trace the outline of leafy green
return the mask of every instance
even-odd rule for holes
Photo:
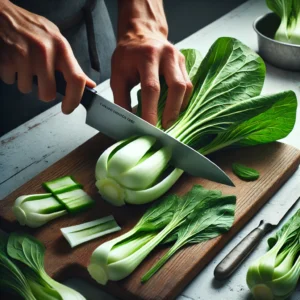
[[[93,252],[88,269],[91,276],[99,283],[104,285],[109,280],[120,280],[132,273],[135,269],[156,246],[165,241],[169,238],[180,241],[180,246],[176,245],[177,249],[188,243],[197,243],[204,240],[212,238],[226,231],[231,225],[233,220],[235,197],[222,197],[221,191],[208,190],[197,184],[186,194],[182,197],[171,195],[156,203],[151,207],[147,211],[135,227],[128,232],[117,238],[101,245]],[[193,225],[197,223],[198,229],[198,236],[194,230]],[[206,210],[209,215],[203,216],[202,221],[198,220]],[[200,235],[200,226],[202,229],[202,235]],[[214,224],[208,224],[211,220]],[[187,224],[190,224],[189,231]],[[177,236],[181,235],[181,239]]]
[[[237,163],[233,163],[232,166],[233,173],[241,179],[247,181],[254,181],[258,179],[260,175],[258,171],[252,168],[250,168],[242,164]]]
[[[300,277],[300,208],[291,219],[272,237],[268,241],[270,248],[268,252],[258,259],[249,267],[247,275],[247,283],[256,300],[257,299],[263,299],[267,300],[272,299],[285,299],[289,297],[295,288]]]
[[[295,44],[300,44],[300,0],[266,0],[267,6],[280,17],[281,21],[280,25],[275,34],[275,40],[288,43]]]
[[[0,238],[0,275],[1,273],[0,282],[0,287],[7,290],[12,291],[23,297],[24,299],[29,300],[34,300],[36,299],[32,292],[28,283],[25,277],[21,271],[18,267],[9,257],[6,251],[6,248],[8,237],[1,233]]]
[[[199,243],[216,237],[221,234],[229,230],[233,223],[236,199],[236,196],[223,196],[222,198],[220,191],[212,191],[202,198],[201,198],[195,210],[188,216],[186,221],[181,225],[168,241],[174,239],[177,241],[164,256],[142,277],[141,281],[144,282],[148,281],[175,253],[187,244]]]
[[[36,299],[43,299],[48,300],[52,299],[73,300],[81,300],[85,299],[83,296],[74,290],[55,281],[47,274],[44,268],[44,259],[45,249],[44,245],[32,236],[28,234],[20,233],[13,233],[9,235],[7,246],[7,253],[11,259],[13,259],[18,262],[20,269],[25,276],[32,291],[36,293]]]
[[[241,147],[269,143],[285,137],[292,131],[296,120],[297,100],[294,91],[286,91],[270,95],[261,95],[266,71],[264,62],[258,54],[236,39],[227,37],[221,37],[213,44],[201,62],[199,51],[189,49],[181,50],[186,59],[186,67],[194,88],[190,101],[186,109],[180,113],[178,120],[166,132],[173,137],[198,151],[204,155],[229,147]],[[148,136],[136,137],[124,146],[118,145],[101,155],[96,165],[96,185],[103,198],[114,205],[135,204],[143,204],[155,200],[166,192],[178,179],[184,171],[171,167],[171,150],[161,146],[158,141]],[[161,80],[161,93],[158,105],[158,121],[156,125],[162,131],[162,117],[168,90],[166,83]],[[135,147],[136,143],[147,145],[147,148]],[[141,109],[142,101],[139,97],[139,106]],[[118,166],[122,166],[122,170],[118,170]]]

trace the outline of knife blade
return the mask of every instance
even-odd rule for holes
[[[172,152],[171,164],[183,170],[191,175],[204,178],[213,181],[232,186],[235,186],[226,173],[206,157],[201,154],[190,147],[180,142],[166,133],[145,121],[139,117],[132,113],[98,95],[95,89],[85,88],[81,103],[87,109],[86,123],[91,126],[97,129],[106,135],[116,140],[121,140],[136,135],[149,135],[155,137],[163,146],[167,146],[171,148]]]
[[[156,127],[145,121],[136,115],[109,101],[99,95],[95,89],[85,87],[85,89],[80,103],[87,109],[86,124],[95,128],[106,135],[116,140],[121,140],[136,135],[149,135],[155,137],[164,146],[169,146],[172,151],[171,165],[183,170],[193,176],[204,178],[216,182],[231,186],[234,186],[234,184],[226,173],[220,168],[206,157],[201,154],[190,147],[182,143]],[[66,84],[65,80],[60,72],[55,72],[56,86],[57,92],[63,95],[65,94]],[[37,82],[35,77],[34,81]]]
[[[300,197],[294,200],[289,202],[278,211],[273,212],[272,216],[268,216],[269,219],[267,223],[265,220],[261,220],[257,228],[254,229],[231,250],[216,267],[214,271],[214,277],[219,280],[223,280],[227,278],[234,273],[234,272],[241,264],[259,243],[267,233],[277,227],[291,209],[299,203]]]

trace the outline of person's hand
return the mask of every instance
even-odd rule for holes
[[[169,128],[176,120],[180,112],[187,106],[193,87],[186,70],[184,57],[167,39],[167,29],[166,24],[161,24],[156,20],[152,21],[150,16],[158,16],[161,11],[161,5],[160,0],[151,1],[150,8],[156,10],[153,14],[149,13],[149,6],[144,4],[148,1],[119,1],[120,6],[118,43],[112,58],[112,67],[111,86],[113,93],[115,103],[129,110],[131,109],[130,102],[130,90],[140,82],[141,86],[142,110],[142,118],[154,125],[157,123],[157,108],[160,92],[159,75],[163,76],[168,86],[168,93],[165,107],[162,119],[162,124],[165,129]],[[162,10],[162,16],[161,23],[164,23],[164,15]],[[129,5],[134,5],[131,9]],[[130,22],[127,18],[131,18]]]
[[[40,100],[47,101],[55,100],[56,96],[55,70],[61,71],[67,83],[65,96],[62,103],[62,111],[65,113],[71,113],[79,104],[84,90],[85,84],[93,88],[96,84],[83,72],[76,59],[68,42],[61,34],[57,26],[45,18],[27,11],[17,6],[6,0],[0,0],[0,79],[8,84],[14,84],[17,75],[17,81],[18,89],[23,93],[29,93],[32,89],[32,82],[33,76],[37,76],[38,82],[38,93]]]

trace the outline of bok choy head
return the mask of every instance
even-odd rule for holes
[[[267,0],[266,2],[268,7],[275,13],[280,17],[280,23],[279,27],[276,32],[274,38],[279,41],[292,44],[300,44],[300,0]]]
[[[258,259],[249,267],[247,275],[247,283],[255,299],[262,300],[271,300],[275,299],[279,300],[287,299],[293,292],[300,278],[300,208],[293,217],[277,232],[275,236],[270,238],[268,242],[270,249],[268,252]]]
[[[205,155],[230,146],[240,147],[272,142],[287,136],[293,128],[296,116],[297,100],[294,92],[288,91],[264,96],[260,95],[263,86],[265,75],[265,66],[263,61],[256,53],[236,39],[224,37],[217,39],[201,62],[199,51],[188,49],[182,51],[186,59],[186,67],[194,88],[188,107],[180,115],[176,123],[166,131],[170,135]],[[126,203],[137,204],[147,203],[158,198],[168,190],[180,177],[183,171],[170,166],[171,153],[169,148],[161,147],[153,137],[141,136],[118,142],[105,151],[100,157],[96,166],[96,185],[103,198],[115,205],[122,205]],[[158,107],[158,120],[157,127],[163,130],[161,123],[162,114],[165,104],[167,92],[167,85],[162,81],[162,89]],[[139,98],[139,111],[142,104]]]

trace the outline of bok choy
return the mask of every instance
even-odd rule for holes
[[[139,222],[128,232],[110,241],[104,243],[97,248],[92,254],[88,268],[90,275],[99,283],[104,285],[109,280],[117,281],[123,279],[133,272],[151,251],[162,242],[178,240],[172,249],[172,254],[184,245],[190,243],[197,243],[215,237],[230,228],[234,218],[235,200],[235,196],[222,196],[221,192],[216,190],[208,190],[200,186],[194,186],[193,189],[181,198],[175,195],[169,195],[149,208]],[[213,221],[214,225],[210,222]]]
[[[121,230],[121,229],[116,222],[113,216],[108,216],[99,219],[87,222],[82,224],[61,228],[61,232],[68,242],[72,248],[83,243],[102,236]]]
[[[182,51],[186,59],[186,67],[194,88],[188,107],[180,115],[176,123],[166,131],[170,135],[206,155],[229,146],[238,147],[248,146],[272,142],[287,136],[293,128],[296,116],[297,100],[294,92],[287,91],[271,95],[260,96],[265,76],[265,66],[263,61],[256,53],[236,39],[224,37],[217,39],[201,62],[201,56],[197,50],[187,49]],[[126,203],[141,204],[153,201],[165,193],[178,179],[184,171],[170,166],[171,152],[167,147],[161,147],[153,137],[147,136],[130,138],[116,143],[102,153],[96,165],[96,185],[102,197],[112,204],[120,206]],[[157,127],[163,130],[161,123],[167,92],[167,85],[162,81],[162,89],[158,107],[158,120]],[[139,111],[141,108],[141,101],[139,101]]]
[[[85,298],[81,294],[74,290],[53,280],[46,272],[44,268],[44,256],[45,248],[40,242],[30,235],[21,233],[12,233],[8,237],[1,234],[0,245],[0,273],[1,271],[0,284],[1,288],[6,289],[15,293],[27,300],[84,300]]]
[[[275,13],[279,16],[281,20],[279,27],[276,31],[274,39],[283,42],[293,44],[300,44],[300,0],[267,0],[266,2],[268,7]]]
[[[53,197],[49,192],[45,194],[38,194],[22,196],[18,197],[15,202],[13,208],[13,212],[20,225],[26,225],[33,228],[39,227],[50,221],[64,215],[68,213],[64,206]]]
[[[247,275],[247,283],[255,299],[260,300],[283,300],[288,298],[293,292],[300,278],[300,208],[293,217],[277,232],[275,236],[270,238],[268,242],[270,249],[268,252],[258,259],[249,267]]]
[[[17,198],[13,207],[13,212],[20,225],[26,225],[33,228],[39,227],[54,219],[69,213],[81,212],[94,205],[93,199],[82,189],[82,185],[78,183],[70,176],[65,176],[43,184],[44,188],[51,193],[24,195]]]

